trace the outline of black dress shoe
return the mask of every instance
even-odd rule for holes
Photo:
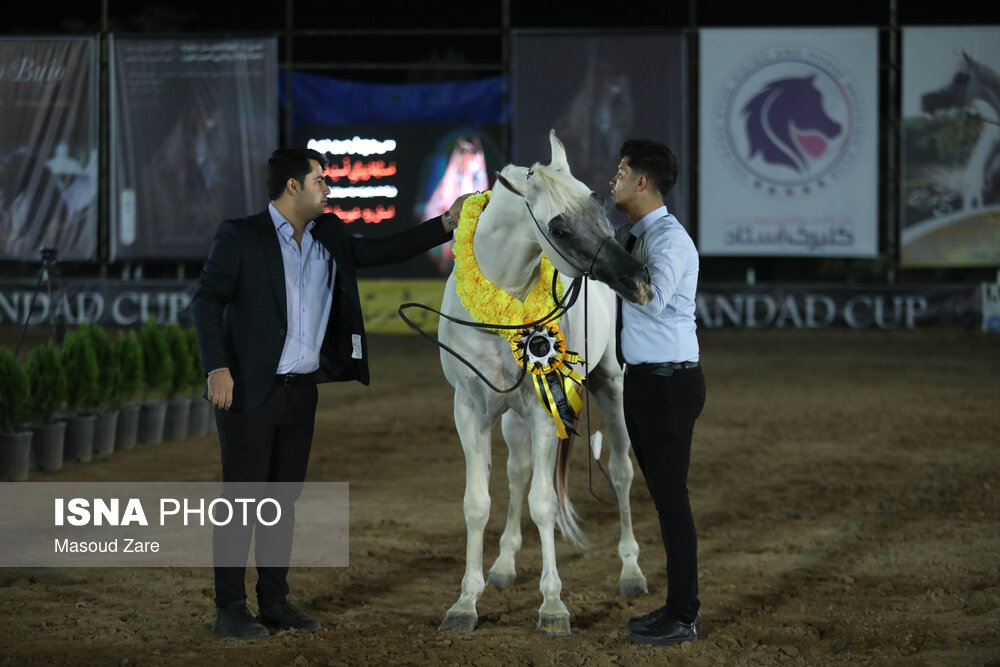
[[[220,637],[239,638],[261,638],[269,636],[268,630],[251,615],[244,601],[240,600],[217,610],[217,617],[211,629],[212,633]]]
[[[258,618],[263,624],[281,629],[303,629],[315,632],[321,629],[321,624],[315,620],[305,615],[288,602],[284,602],[262,607]]]
[[[667,613],[667,606],[665,605],[649,613],[640,616],[629,618],[626,624],[627,630],[634,631],[643,629],[664,617]]]
[[[697,640],[702,633],[702,625],[700,613],[692,623],[685,623],[667,615],[643,629],[633,631],[629,636],[630,641],[637,644],[664,645],[674,645]]]

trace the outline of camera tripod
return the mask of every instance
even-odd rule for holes
[[[62,314],[62,304],[61,299],[53,299],[53,292],[58,298],[59,294],[58,283],[57,253],[55,249],[46,248],[41,251],[41,263],[37,276],[37,281],[22,323],[18,335],[14,353],[16,358],[19,351],[28,327],[32,311],[43,282],[45,283],[49,302],[49,319],[52,329],[52,339],[57,345],[61,344],[65,328],[65,323]]]

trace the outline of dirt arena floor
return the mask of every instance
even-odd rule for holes
[[[372,387],[323,385],[309,479],[350,482],[350,568],[294,570],[290,578],[293,600],[324,623],[321,633],[281,632],[259,641],[221,640],[208,632],[214,616],[210,569],[0,569],[0,664],[225,665],[1000,665],[1000,337],[969,331],[884,332],[702,331],[701,336],[709,399],[696,430],[689,485],[700,539],[700,573],[704,634],[700,642],[672,648],[632,646],[623,627],[627,618],[661,605],[667,583],[655,516],[639,471],[631,493],[642,567],[649,580],[650,595],[625,600],[618,595],[617,512],[589,496],[585,448],[575,449],[571,477],[573,497],[593,546],[583,552],[560,540],[557,545],[564,600],[572,615],[573,636],[555,639],[535,633],[541,564],[537,533],[526,516],[516,584],[502,591],[488,588],[479,602],[479,627],[470,635],[442,635],[436,627],[459,593],[464,564],[464,460],[452,420],[450,388],[441,375],[436,351],[417,337],[372,337]],[[34,481],[210,481],[220,478],[217,443],[208,437],[117,452],[110,459],[68,466],[58,473],[31,473]],[[497,430],[494,441],[493,510],[486,537],[485,566],[495,557],[506,505],[505,450]],[[602,496],[611,492],[595,471],[595,487]]]

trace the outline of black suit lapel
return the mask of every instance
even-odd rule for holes
[[[265,269],[270,280],[273,293],[280,306],[280,312],[283,316],[287,316],[287,298],[285,288],[284,270],[279,241],[269,211],[265,211],[256,218],[256,227],[259,236],[266,265]]]

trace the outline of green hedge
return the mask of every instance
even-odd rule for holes
[[[29,412],[29,389],[27,373],[18,364],[14,355],[7,347],[0,348],[0,433],[11,433],[18,429],[23,422],[27,421]]]
[[[67,408],[74,413],[79,412],[83,407],[92,405],[98,395],[98,385],[100,373],[95,352],[91,343],[90,336],[84,331],[78,330],[67,333],[62,345],[61,362],[66,373],[67,385]]]
[[[30,396],[29,405],[29,420],[36,424],[48,423],[55,412],[65,405],[67,398],[67,380],[57,349],[51,342],[31,350],[28,356],[27,372]]]
[[[87,406],[95,409],[106,408],[116,405],[119,392],[119,385],[121,381],[120,365],[114,352],[111,340],[107,333],[103,328],[93,325],[80,327],[82,331],[88,336],[97,362],[99,372],[97,390]]]
[[[116,401],[119,406],[135,401],[144,389],[145,377],[142,347],[134,331],[126,332],[120,332],[116,338],[113,349],[120,370],[120,379]]]
[[[174,374],[174,366],[169,347],[164,333],[157,325],[152,316],[143,326],[138,337],[142,349],[145,379],[145,388],[147,397],[156,396],[167,396],[171,390]]]

